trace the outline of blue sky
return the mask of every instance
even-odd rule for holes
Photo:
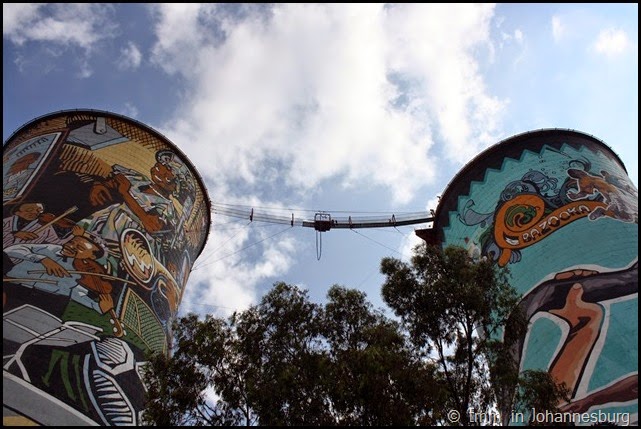
[[[251,207],[283,216],[311,217],[320,210],[336,215],[377,216],[435,209],[437,198],[459,169],[485,148],[511,136],[542,128],[570,128],[590,134],[607,143],[621,158],[638,189],[638,4],[295,4],[4,4],[3,9],[3,142],[24,123],[53,111],[83,108],[105,110],[132,117],[161,132],[189,156],[205,180],[212,202]],[[225,315],[257,302],[274,281],[286,281],[308,289],[312,298],[323,303],[328,289],[334,283],[363,290],[376,307],[381,307],[379,264],[383,256],[407,259],[418,240],[413,231],[425,225],[381,229],[333,230],[322,234],[322,255],[317,259],[316,233],[312,228],[290,227],[214,215],[207,247],[195,264],[180,310]]]

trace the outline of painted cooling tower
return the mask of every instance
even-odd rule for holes
[[[638,418],[638,191],[630,180],[621,159],[602,141],[578,131],[555,129],[545,129],[517,135],[501,142],[481,153],[454,177],[441,197],[432,229],[416,232],[428,242],[463,246],[474,258],[489,257],[500,266],[509,266],[513,285],[522,295],[521,305],[530,321],[527,335],[519,341],[517,353],[521,369],[547,369],[572,391],[572,405],[564,410],[579,413],[628,413],[635,422]]]
[[[205,245],[210,221],[210,204],[202,180],[186,156],[162,135],[139,122],[117,114],[93,110],[72,110],[53,113],[33,120],[14,133],[3,147],[3,420],[5,424],[78,425],[139,425],[144,399],[141,371],[147,352],[168,350],[170,320],[176,313],[193,263]]]

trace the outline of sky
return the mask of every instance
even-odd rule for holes
[[[295,4],[3,3],[3,142],[23,125],[40,116],[68,108],[104,110],[131,117],[162,133],[188,156],[203,179],[213,205],[311,219],[321,211],[335,216],[378,217],[436,209],[438,197],[460,169],[484,149],[516,134],[544,128],[576,129],[602,140],[622,158],[631,179],[638,189],[638,4],[544,4]],[[379,294],[384,278],[380,273],[381,258],[392,257],[408,261],[419,240],[414,231],[430,225],[422,224],[391,228],[335,229],[322,233],[306,228],[214,214],[206,246],[194,264],[179,312],[226,316],[257,303],[275,282],[283,281],[307,289],[312,300],[324,304],[328,289],[335,284],[364,291],[373,306],[389,313]]]

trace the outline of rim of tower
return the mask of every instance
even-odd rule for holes
[[[210,233],[212,219],[212,205],[208,190],[204,180],[190,159],[180,147],[163,134],[151,126],[140,121],[122,114],[106,110],[87,108],[77,108],[75,109],[65,109],[52,112],[36,117],[17,128],[3,143],[3,152],[8,144],[18,135],[33,124],[56,117],[73,114],[80,115],[85,114],[94,115],[109,116],[132,124],[148,132],[158,138],[165,143],[180,156],[182,161],[187,165],[201,187],[203,196],[207,210],[207,230],[201,247],[198,252],[197,257],[200,256],[206,246]]]
[[[498,142],[483,150],[464,165],[448,183],[441,194],[440,199],[435,211],[433,230],[438,231],[447,226],[447,213],[456,209],[457,199],[450,198],[450,194],[459,195],[468,194],[471,182],[476,181],[483,181],[486,170],[493,168],[497,169],[501,167],[505,158],[520,159],[523,150],[532,149],[536,151],[544,146],[555,147],[559,148],[565,145],[577,146],[585,144],[586,140],[595,143],[602,150],[613,156],[627,174],[629,174],[622,160],[616,152],[602,140],[590,134],[573,129],[563,128],[542,128],[513,135]],[[478,168],[479,164],[483,164],[483,168]],[[499,152],[502,156],[496,156]]]

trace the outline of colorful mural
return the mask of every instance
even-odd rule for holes
[[[433,229],[423,233],[428,241],[465,247],[473,258],[487,258],[510,269],[513,286],[522,294],[521,305],[530,323],[527,334],[513,352],[522,369],[547,369],[572,392],[572,401],[561,408],[570,412],[610,412],[629,413],[633,421],[638,421],[638,192],[628,177],[623,163],[609,147],[594,137],[572,130],[549,129],[525,133],[501,142],[479,155],[453,179],[441,197]]]
[[[192,265],[204,247],[209,227],[210,205],[203,183],[188,159],[168,139],[137,121],[113,113],[91,110],[72,110],[46,115],[23,126],[3,145],[3,394],[4,420],[32,422],[45,425],[139,425],[144,398],[141,374],[147,351],[168,351],[171,319],[177,312]]]

